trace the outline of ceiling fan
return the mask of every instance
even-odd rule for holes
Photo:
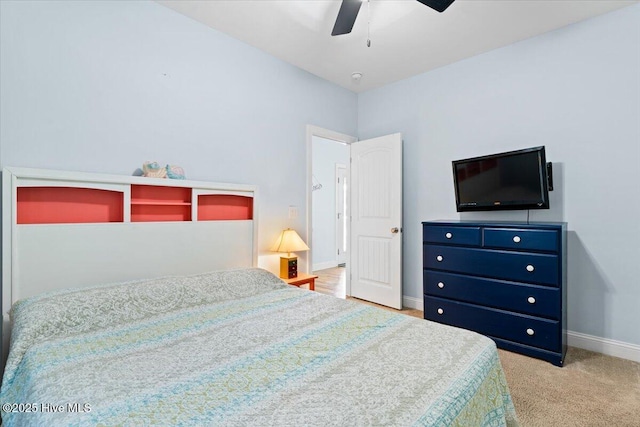
[[[343,0],[331,35],[333,36],[347,34],[351,32],[363,0]],[[416,0],[439,12],[442,12],[448,8],[455,0]]]

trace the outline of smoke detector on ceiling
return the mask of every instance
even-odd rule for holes
[[[363,76],[364,75],[360,72],[353,72],[351,76],[354,81],[358,82]]]

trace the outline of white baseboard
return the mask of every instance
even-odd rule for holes
[[[414,309],[423,310],[423,299],[421,298],[417,298],[413,297],[403,296],[403,307],[408,308]]]
[[[585,334],[571,331],[567,331],[567,344],[570,346],[592,351],[637,362],[640,362],[640,345],[632,344]]]
[[[315,271],[327,269],[336,267],[340,264],[337,261],[333,260],[334,261],[330,261],[318,263],[312,265],[312,271]]]
[[[640,345],[633,344],[624,342],[585,334],[572,331],[567,331],[567,344],[570,346],[596,352],[610,356],[617,357],[637,362],[640,362]],[[421,310],[423,310],[423,299],[407,296],[403,296],[403,307]]]

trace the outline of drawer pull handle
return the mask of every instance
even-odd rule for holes
[[[535,332],[534,331],[533,329],[529,328],[526,331],[526,332],[529,336],[533,336]]]
[[[533,272],[534,270],[534,266],[530,264],[526,266],[526,270],[529,272]]]
[[[537,301],[536,300],[533,296],[529,296],[531,297],[527,297],[529,298],[527,299],[528,303],[533,304]]]
[[[436,259],[439,263],[440,262],[443,260],[443,256],[439,255],[436,257]]]
[[[443,286],[445,286],[443,282],[440,282],[436,285],[441,289],[445,287]]]
[[[513,237],[513,242],[518,243],[522,240],[521,239],[520,237],[516,235],[516,236]]]
[[[438,308],[437,311],[438,314],[441,315],[445,312],[444,311],[442,308]]]
[[[452,233],[448,232],[445,234],[445,236],[447,239],[451,239],[452,237]]]

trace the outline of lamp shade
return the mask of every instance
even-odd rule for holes
[[[289,228],[282,231],[276,242],[271,249],[271,251],[278,252],[284,252],[289,253],[293,252],[306,251],[310,249],[297,233],[295,230]]]

